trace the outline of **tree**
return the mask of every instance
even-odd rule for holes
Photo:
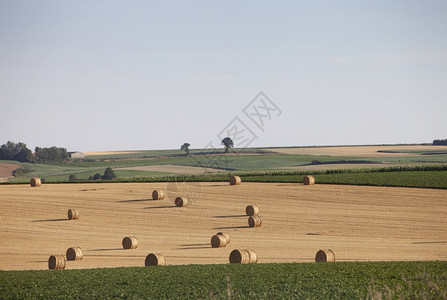
[[[31,150],[26,147],[26,144],[20,143],[19,144],[19,150],[16,155],[16,160],[20,162],[32,162],[33,160],[33,155]]]
[[[55,162],[61,162],[67,160],[68,160],[69,157],[66,148],[59,148],[54,146],[50,148],[42,148],[36,147],[35,150],[37,161],[42,163]]]
[[[93,180],[100,180],[101,178],[101,174],[97,173],[93,176]]]
[[[11,141],[8,141],[7,143],[0,146],[0,159],[3,160],[12,160],[22,162],[30,162],[34,159],[33,158],[31,150],[27,148],[26,144],[19,142],[20,143],[15,143]]]
[[[0,159],[5,160],[14,160],[14,159],[16,155],[17,147],[15,143],[11,141],[9,141],[5,144],[1,145],[0,150]]]
[[[69,176],[69,181],[76,181],[77,179],[76,175],[72,174]]]
[[[438,139],[433,141],[433,145],[447,145],[447,139],[441,140],[443,139]]]
[[[189,147],[192,146],[188,143],[183,143],[185,144],[181,145],[180,150],[184,150],[186,152],[186,156],[190,155],[189,154],[189,150],[190,152]]]
[[[103,176],[102,179],[107,180],[112,180],[117,178],[117,176],[113,170],[112,168],[108,167],[105,171]]]
[[[221,145],[224,145],[225,147],[225,153],[227,153],[230,149],[231,148],[235,145],[234,144],[231,138],[230,137],[226,137],[221,141]]]

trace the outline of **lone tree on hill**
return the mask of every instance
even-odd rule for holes
[[[234,144],[231,138],[230,137],[226,137],[221,141],[221,145],[224,145],[225,147],[225,153],[227,153],[230,149],[231,148],[235,145]]]
[[[186,152],[186,156],[190,155],[189,154],[189,150],[190,152],[189,147],[192,146],[188,143],[183,143],[185,144],[181,145],[180,150],[184,150]]]

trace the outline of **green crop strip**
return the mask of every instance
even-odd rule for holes
[[[361,299],[374,298],[380,295],[384,298],[423,299],[445,299],[447,288],[447,262],[338,262],[334,263],[286,263],[282,264],[220,265],[200,265],[77,270],[47,271],[0,271],[0,299],[74,299],[113,298],[154,299],[268,299],[276,298],[319,299]]]

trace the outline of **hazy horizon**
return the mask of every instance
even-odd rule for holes
[[[430,143],[435,139],[447,139],[447,40],[444,35],[447,31],[446,1],[275,1],[228,1],[222,2],[198,1],[104,1],[66,2],[37,0],[33,1],[0,1],[0,144],[10,141],[27,143],[28,148],[58,146],[74,152],[176,149],[188,141],[194,149],[219,148],[222,136],[234,136],[235,147],[258,147],[360,145]]]

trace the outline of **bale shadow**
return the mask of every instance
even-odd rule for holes
[[[154,209],[169,208],[176,208],[176,206],[172,205],[170,206],[158,206],[148,207],[144,207],[144,209]]]
[[[34,220],[30,222],[49,222],[64,221],[70,221],[66,218],[62,219],[50,219],[38,220]]]
[[[105,188],[93,188],[91,189],[82,189],[79,191],[92,191],[101,190],[105,190]]]
[[[183,247],[177,248],[175,249],[182,250],[190,250],[205,249],[209,249],[213,247],[210,245],[208,246],[203,246],[187,247]]]
[[[116,201],[119,203],[135,202],[139,202],[152,201],[159,201],[161,200],[147,199],[137,199],[133,200],[134,199],[130,200],[126,200]]]
[[[106,255],[96,254],[88,254],[90,255],[85,255],[85,257],[96,257],[109,258],[107,257],[121,258],[125,257],[126,258],[138,258],[141,256],[135,255],[130,255],[114,254],[116,255],[110,254]]]
[[[247,215],[245,214],[242,214],[238,215],[229,215],[215,216],[212,217],[216,218],[228,218],[243,217],[247,217]]]
[[[86,252],[91,252],[106,251],[112,251],[123,250],[127,250],[123,248],[108,248],[106,249],[94,249],[86,250]]]
[[[229,229],[238,229],[247,228],[251,228],[251,227],[247,225],[245,226],[241,226],[225,227],[218,227],[212,228],[216,230]]]

